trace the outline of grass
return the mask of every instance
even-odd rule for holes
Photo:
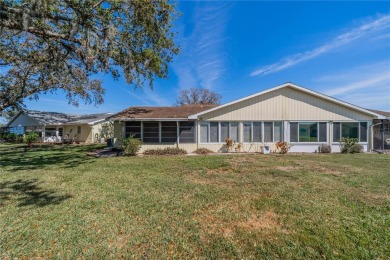
[[[2,145],[0,151],[0,258],[33,257],[74,259],[78,257],[89,258],[281,258],[305,259],[310,258],[385,259],[390,257],[390,155],[357,154],[257,155],[153,157],[135,157],[94,158],[86,156],[86,151],[97,147],[91,146],[47,146],[28,148],[18,145]]]

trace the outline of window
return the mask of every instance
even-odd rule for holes
[[[62,137],[63,135],[63,128],[58,128],[58,136]]]
[[[217,122],[210,122],[210,142],[215,143],[219,142],[219,134],[218,127],[219,123]]]
[[[284,140],[283,139],[283,133],[282,126],[282,122],[274,122],[274,140],[272,141],[277,142]]]
[[[222,122],[220,123],[221,133],[221,142],[224,142],[228,137],[229,139],[229,122]]]
[[[230,134],[229,138],[236,142],[238,142],[239,138],[239,123],[237,122],[230,122],[230,129],[229,134]],[[223,142],[226,140],[221,140],[221,142]]]
[[[243,125],[243,142],[251,142],[252,140],[252,122],[244,122]]]
[[[56,128],[45,128],[45,137],[55,137],[56,135]]]
[[[200,126],[200,142],[203,143],[207,143],[208,141],[208,123],[201,123]]]
[[[161,142],[176,142],[177,138],[177,122],[161,122]]]
[[[78,126],[77,129],[77,134],[81,134],[81,126]]]
[[[143,122],[143,142],[148,143],[158,143],[159,141],[159,122]]]
[[[333,142],[340,142],[342,137],[343,138],[356,138],[361,142],[367,142],[367,137],[368,131],[367,122],[336,122],[334,123],[333,124]]]
[[[253,122],[253,142],[262,142],[262,123],[260,122]]]
[[[299,123],[299,142],[317,142],[317,134],[318,132],[317,125],[318,127],[317,123]]]
[[[291,122],[290,125],[290,142],[327,142],[327,123],[325,122]]]
[[[135,138],[141,139],[141,122],[139,121],[137,122],[126,122],[125,131],[125,137],[129,137],[131,135]]]
[[[195,141],[195,128],[193,120],[192,122],[180,122],[179,127],[179,143],[194,143]]]
[[[273,122],[264,122],[264,142],[273,142]]]

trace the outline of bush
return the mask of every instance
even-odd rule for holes
[[[135,156],[140,149],[142,145],[142,142],[138,139],[131,135],[131,136],[128,137],[123,139],[122,142],[122,151],[124,155],[133,156]]]
[[[198,149],[193,152],[193,153],[198,154],[209,154],[214,152],[206,148],[198,148]]]
[[[318,152],[321,153],[331,153],[331,146],[327,144],[321,144],[318,148]]]
[[[161,148],[155,149],[149,149],[144,151],[144,154],[147,155],[183,155],[187,154],[187,151],[183,149],[179,148],[174,148],[166,147],[168,148],[160,149]]]
[[[341,153],[360,153],[363,151],[363,147],[362,146],[358,144],[358,139],[356,138],[342,138],[341,140],[340,149]]]
[[[276,152],[281,154],[285,154],[290,150],[292,146],[286,142],[278,142],[275,144],[276,148]]]
[[[28,144],[29,147],[31,147],[32,143],[36,141],[37,140],[39,136],[38,133],[34,132],[30,132],[26,133],[23,137],[23,141]]]

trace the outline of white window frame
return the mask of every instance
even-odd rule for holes
[[[314,144],[329,143],[329,132],[328,134],[329,127],[329,123],[326,121],[290,121],[289,124],[289,138],[291,141],[291,131],[290,124],[292,123],[296,123],[298,124],[297,139],[298,141],[296,142],[291,142],[289,143],[296,144]],[[317,141],[315,142],[303,142],[299,141],[299,133],[300,133],[299,128],[300,130],[299,124],[301,123],[316,123],[317,125]],[[320,129],[319,124],[322,123],[326,123],[326,130],[327,128],[326,139],[328,139],[324,142],[322,141],[321,143],[319,140],[320,133]]]
[[[342,142],[339,142],[333,140],[334,132],[333,133],[334,129],[333,124],[336,123],[340,123],[340,141],[341,141],[342,135],[342,124],[345,123],[357,123],[358,125],[358,143],[361,144],[368,144],[369,138],[369,134],[370,128],[369,121],[334,121],[332,125],[332,144],[338,145]],[[366,123],[366,140],[368,141],[362,142],[360,140],[360,123]]]

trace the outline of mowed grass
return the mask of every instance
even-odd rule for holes
[[[299,259],[316,258],[382,259],[390,258],[390,156],[366,154],[344,155],[339,154],[273,155],[213,155],[209,156],[92,158],[86,155],[86,151],[97,147],[91,146],[47,146],[31,148],[2,144],[0,150],[0,258],[33,257],[74,259],[78,257],[89,258],[246,258],[260,259],[267,258]]]

